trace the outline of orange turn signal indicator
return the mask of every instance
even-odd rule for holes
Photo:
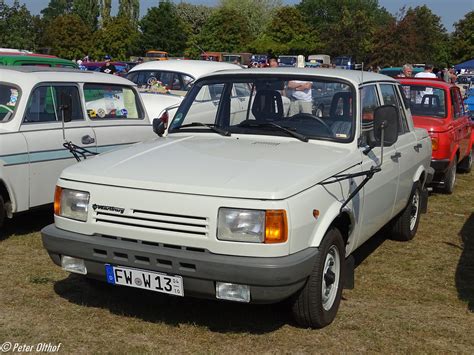
[[[273,243],[283,243],[287,241],[288,237],[288,228],[286,212],[285,210],[267,210],[265,214],[265,240],[264,242],[268,244]]]
[[[61,211],[61,201],[62,187],[61,187],[57,185],[55,189],[54,200],[54,214],[59,216]]]
[[[434,137],[431,137],[432,143],[432,149],[433,151],[438,150],[439,146],[438,138]]]

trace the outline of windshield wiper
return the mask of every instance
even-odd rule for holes
[[[179,130],[183,128],[189,127],[193,127],[200,126],[206,127],[215,132],[221,135],[226,136],[231,136],[231,134],[229,131],[216,127],[215,124],[207,124],[200,122],[191,122],[193,123],[186,124],[176,128],[171,129],[174,130]]]
[[[273,122],[253,122],[249,120],[248,121],[244,121],[239,124],[240,127],[274,127],[287,133],[303,142],[308,142],[309,140],[307,137],[287,127],[279,125]]]

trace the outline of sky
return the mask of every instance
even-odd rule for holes
[[[391,13],[395,15],[403,6],[410,7],[414,7],[423,5],[427,5],[436,15],[440,16],[443,24],[449,32],[454,31],[453,24],[463,18],[465,14],[474,10],[474,0],[427,0],[423,1],[409,0],[379,0],[380,6],[384,7]],[[39,14],[42,9],[48,6],[49,0],[20,0],[20,4],[26,4],[31,13],[35,14]],[[140,0],[140,8],[142,17],[149,7],[158,5],[159,0]],[[186,0],[186,2],[194,4],[202,4],[210,6],[218,4],[220,0]],[[285,4],[295,4],[301,2],[298,0],[281,0]],[[113,8],[113,12],[117,10],[118,0],[112,0]],[[5,3],[11,5],[14,0],[5,0]],[[174,2],[179,2],[179,0],[174,0]]]

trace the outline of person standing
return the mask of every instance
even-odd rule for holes
[[[100,68],[100,71],[107,74],[115,74],[117,71],[116,67],[111,63],[111,57],[108,55],[107,55],[104,57],[105,61],[104,65]]]
[[[398,76],[401,77],[412,77],[413,75],[413,67],[412,65],[407,63],[402,68],[402,73]]]
[[[436,74],[433,73],[433,65],[429,64],[426,64],[424,68],[424,71],[419,73],[415,75],[415,78],[437,78]]]

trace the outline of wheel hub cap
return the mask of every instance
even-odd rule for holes
[[[338,290],[340,275],[341,267],[341,263],[338,250],[336,246],[332,245],[327,253],[324,265],[322,283],[322,303],[323,307],[327,312],[331,309],[335,301]]]

